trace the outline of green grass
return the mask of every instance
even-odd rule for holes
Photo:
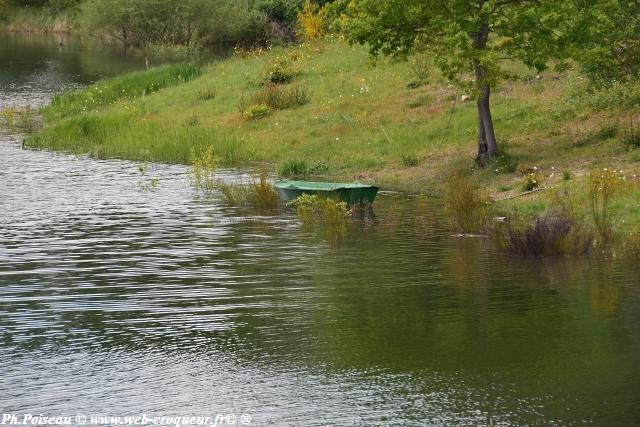
[[[79,90],[73,90],[56,95],[49,106],[43,109],[44,116],[51,121],[87,112],[96,111],[100,108],[124,99],[133,99],[152,94],[164,88],[177,85],[192,80],[201,74],[200,66],[193,64],[174,64],[154,68],[143,72],[134,72],[106,80],[102,80],[95,83],[91,87]]]
[[[562,186],[563,170],[572,173],[571,185],[583,200],[590,169],[605,167],[621,169],[630,177],[640,174],[639,155],[622,142],[630,123],[637,123],[640,84],[617,85],[609,90],[591,91],[577,71],[543,73],[541,80],[505,82],[494,91],[491,104],[502,155],[485,170],[472,170],[476,147],[476,103],[460,101],[463,94],[432,69],[427,80],[417,87],[408,84],[416,77],[412,64],[382,59],[373,65],[365,49],[330,39],[316,43],[240,55],[187,72],[175,65],[109,79],[84,90],[62,95],[45,111],[46,127],[25,141],[27,147],[50,149],[107,157],[189,164],[191,149],[201,150],[211,144],[223,164],[248,167],[259,163],[273,170],[303,160],[311,175],[322,174],[334,179],[373,181],[387,187],[401,187],[418,192],[442,186],[443,179],[462,168],[496,200],[516,196],[522,188],[522,170],[535,170],[541,179],[541,188]],[[270,108],[267,115],[255,120],[246,120],[239,108],[242,100],[265,89],[265,72],[284,57],[296,67],[285,84],[278,85],[280,91],[303,86],[308,96],[284,109]],[[541,214],[550,207],[549,196],[555,190],[545,190],[502,204],[507,212],[513,204],[529,215]],[[622,202],[639,194],[635,186],[621,197],[617,217],[626,229],[640,224],[640,216]],[[513,70],[522,72],[522,65],[513,64]],[[581,204],[585,216],[588,203]]]

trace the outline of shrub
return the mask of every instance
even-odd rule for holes
[[[454,226],[458,231],[465,232],[476,232],[484,229],[489,215],[488,199],[480,194],[477,188],[469,178],[460,173],[456,173],[449,177],[446,182],[445,199],[444,197],[445,207],[449,214]]]
[[[298,14],[298,24],[301,30],[302,34],[306,40],[313,40],[323,35],[325,26],[323,10],[315,7],[311,0],[305,0],[303,8]]]
[[[496,229],[496,236],[501,247],[509,253],[516,255],[531,256],[549,256],[565,254],[587,254],[593,246],[593,234],[576,226],[574,220],[564,217],[546,216],[535,220],[532,224],[523,229],[507,225],[506,230]]]
[[[268,105],[264,104],[252,104],[244,108],[242,112],[243,117],[248,120],[252,120],[260,118],[265,116],[269,114],[271,110]]]
[[[277,172],[279,176],[284,177],[290,178],[295,177],[303,177],[309,175],[310,169],[306,161],[299,159],[288,159],[278,165]]]
[[[263,71],[263,81],[267,84],[284,84],[289,83],[300,73],[296,64],[300,58],[297,53],[293,53],[277,55],[265,68]]]
[[[417,155],[413,154],[404,154],[402,155],[401,156],[401,164],[406,167],[414,167],[418,165],[419,161]]]

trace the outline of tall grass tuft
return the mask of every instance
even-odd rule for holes
[[[301,159],[288,159],[278,165],[277,170],[278,175],[282,177],[292,178],[299,177],[306,177],[309,173],[309,166],[305,160]]]
[[[470,233],[483,231],[487,224],[490,212],[488,198],[480,193],[470,178],[461,173],[455,173],[446,180],[446,186],[444,198],[445,207],[450,216],[453,225],[458,231]]]
[[[130,73],[110,79],[97,82],[91,86],[83,89],[68,91],[55,96],[50,105],[42,110],[47,119],[59,119],[80,113],[93,111],[97,108],[117,101],[124,98],[135,98],[156,92],[163,88],[172,86],[192,80],[200,75],[201,69],[199,65],[186,63],[161,66],[144,71]]]
[[[589,196],[591,211],[596,229],[603,243],[609,242],[613,236],[613,227],[611,213],[611,203],[619,188],[621,183],[621,178],[614,172],[605,167],[602,171],[593,171],[590,173],[589,186]]]
[[[289,87],[282,86],[274,84],[270,84],[253,93],[250,97],[242,97],[239,107],[240,111],[246,116],[247,111],[255,110],[257,106],[267,106],[262,110],[267,110],[265,114],[268,114],[268,110],[283,110],[298,107],[307,104],[310,100],[309,92],[307,87],[298,85]]]

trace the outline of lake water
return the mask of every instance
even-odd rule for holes
[[[216,194],[206,196],[191,190],[184,166],[151,165],[144,178],[134,163],[21,150],[19,135],[0,135],[0,407],[1,413],[73,416],[113,416],[213,416],[220,414],[251,415],[250,425],[365,425],[561,425],[590,423],[607,426],[640,424],[640,268],[623,262],[588,259],[509,259],[482,239],[452,239],[439,203],[384,194],[376,201],[374,221],[351,223],[339,241],[328,241],[323,231],[303,228],[292,213],[261,215],[226,206]],[[44,103],[58,89],[89,83],[98,77],[144,66],[140,58],[123,59],[117,52],[88,49],[70,41],[60,50],[56,39],[1,35],[0,40],[0,106]],[[160,178],[156,191],[143,188],[151,177]],[[230,180],[239,174],[229,170],[220,174]]]

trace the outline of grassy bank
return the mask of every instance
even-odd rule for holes
[[[611,204],[616,227],[628,230],[640,227],[640,188],[636,176],[640,174],[640,150],[631,149],[638,143],[640,89],[638,85],[615,86],[605,91],[591,92],[578,72],[528,74],[515,63],[512,68],[524,76],[521,81],[504,83],[495,93],[492,102],[498,136],[506,154],[484,170],[472,170],[476,135],[476,103],[462,100],[464,95],[448,84],[420,57],[403,63],[384,61],[372,64],[365,50],[336,41],[325,41],[286,49],[261,52],[239,52],[233,58],[205,66],[199,75],[151,90],[134,92],[139,80],[161,81],[157,72],[101,82],[81,92],[65,95],[43,111],[47,126],[24,142],[27,147],[90,154],[99,158],[116,157],[142,161],[188,163],[192,150],[211,145],[223,164],[298,171],[340,179],[358,179],[413,191],[439,192],[445,179],[454,171],[463,170],[484,188],[505,212],[529,216],[544,213],[555,201],[558,189],[570,186],[582,215],[588,215],[587,190],[591,170],[612,168],[627,177],[625,188]],[[527,190],[540,190],[527,195],[517,196]]]

